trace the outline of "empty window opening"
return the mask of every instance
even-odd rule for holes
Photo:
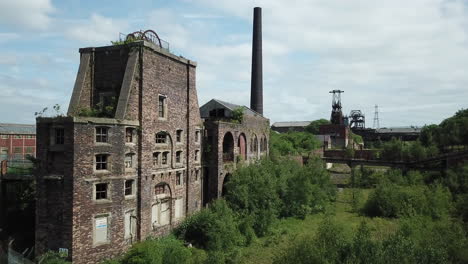
[[[55,131],[55,144],[60,145],[64,144],[64,129],[62,128],[56,128]]]
[[[160,132],[156,134],[156,143],[159,144],[166,144],[167,142],[167,133],[163,132]]]
[[[98,154],[100,155],[96,155],[96,170],[107,170],[108,168],[108,155],[102,154]]]
[[[158,115],[160,118],[164,118],[166,115],[166,97],[162,95],[159,95],[158,104]]]
[[[176,154],[176,163],[181,163],[182,157],[182,151],[177,151]]]
[[[168,160],[169,152],[163,152],[162,157],[162,165],[166,165],[168,164]]]
[[[181,143],[182,141],[182,130],[177,130],[176,133],[176,141],[177,143]]]
[[[201,131],[197,130],[195,132],[195,142],[197,142],[197,144],[200,140],[200,132]]]
[[[154,166],[158,166],[159,164],[160,154],[162,153],[158,152],[154,152],[156,153],[153,153],[153,164]]]
[[[107,143],[108,141],[108,128],[104,127],[96,127],[96,142],[101,143]]]
[[[234,161],[234,140],[232,135],[229,131],[228,133],[226,133],[223,139],[223,161],[225,162]]]
[[[134,137],[135,129],[133,128],[126,128],[126,143],[134,143]]]
[[[195,150],[195,153],[194,160],[198,162],[200,158],[199,155],[200,157],[200,151],[199,150]]]
[[[108,184],[106,183],[97,183],[99,184],[95,184],[95,199],[98,200],[102,200],[107,199],[108,195],[107,193],[108,191]]]
[[[124,192],[125,196],[127,196],[134,195],[135,191],[134,192],[135,186],[135,180],[131,179],[133,180],[125,180]]]
[[[183,185],[184,180],[183,177],[183,172],[179,171],[177,171],[176,174],[176,185]]]

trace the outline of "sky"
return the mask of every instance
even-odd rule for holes
[[[138,30],[153,29],[163,39],[169,43],[171,52],[197,62],[197,92],[200,106],[213,98],[248,106],[250,102],[251,51],[253,7],[262,6],[263,26],[263,38],[264,114],[271,122],[312,120],[330,117],[332,98],[328,91],[337,89],[344,90],[342,97],[343,112],[347,114],[352,110],[361,110],[366,114],[366,127],[373,127],[374,107],[378,104],[380,127],[436,124],[468,105],[468,1],[464,0],[278,0],[145,0],[139,1],[95,0],[0,0],[0,122],[15,123],[34,123],[34,113],[58,103],[66,113],[79,65],[79,47],[110,45],[110,41],[119,39],[120,33],[125,34]]]

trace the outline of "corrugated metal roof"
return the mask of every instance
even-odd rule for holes
[[[0,123],[0,134],[24,134],[35,135],[36,133],[36,127],[35,125],[25,124],[14,124]]]
[[[283,122],[277,122],[273,123],[272,127],[304,127],[310,124],[312,122],[310,121],[287,121]]]

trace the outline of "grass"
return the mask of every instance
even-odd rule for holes
[[[306,236],[312,236],[316,233],[319,223],[323,220],[326,215],[332,215],[337,222],[344,225],[348,234],[357,229],[359,225],[362,221],[366,221],[373,232],[375,238],[379,239],[385,237],[396,230],[398,220],[381,218],[371,218],[359,215],[353,211],[351,203],[352,195],[351,189],[346,189],[339,193],[336,202],[330,204],[325,213],[309,215],[304,220],[293,218],[280,219],[276,224],[271,235],[258,239],[248,247],[241,249],[242,254],[241,263],[250,264],[263,264],[272,263],[275,255],[286,249],[294,241]],[[363,188],[360,192],[363,201],[365,201],[371,190]]]

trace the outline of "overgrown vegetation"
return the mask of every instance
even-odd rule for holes
[[[424,218],[409,218],[401,222],[396,232],[381,238],[375,236],[377,230],[371,230],[365,221],[361,223],[358,229],[350,234],[346,233],[344,225],[338,223],[332,218],[327,217],[321,223],[315,236],[309,236],[299,240],[278,255],[273,263],[280,264],[339,263],[460,263],[466,260],[465,256],[466,237],[460,225],[455,222],[446,221],[434,222],[430,219]]]
[[[238,107],[232,111],[232,121],[236,122],[237,123],[242,123],[244,112],[244,108],[242,107]]]
[[[117,100],[114,96],[110,98],[109,103],[108,101],[105,105],[103,102],[99,102],[96,106],[92,108],[84,107],[79,108],[75,111],[77,116],[86,117],[104,117],[113,118],[114,116],[117,105]]]
[[[329,120],[325,119],[319,119],[314,121],[313,121],[308,125],[305,127],[305,131],[312,134],[317,135],[319,134],[319,127],[322,125],[327,125],[332,123]]]
[[[321,142],[319,142],[313,134],[306,132],[295,132],[281,133],[281,134],[271,130],[270,133],[270,155],[275,157],[278,156],[282,156],[302,154],[307,154],[321,146]]]

